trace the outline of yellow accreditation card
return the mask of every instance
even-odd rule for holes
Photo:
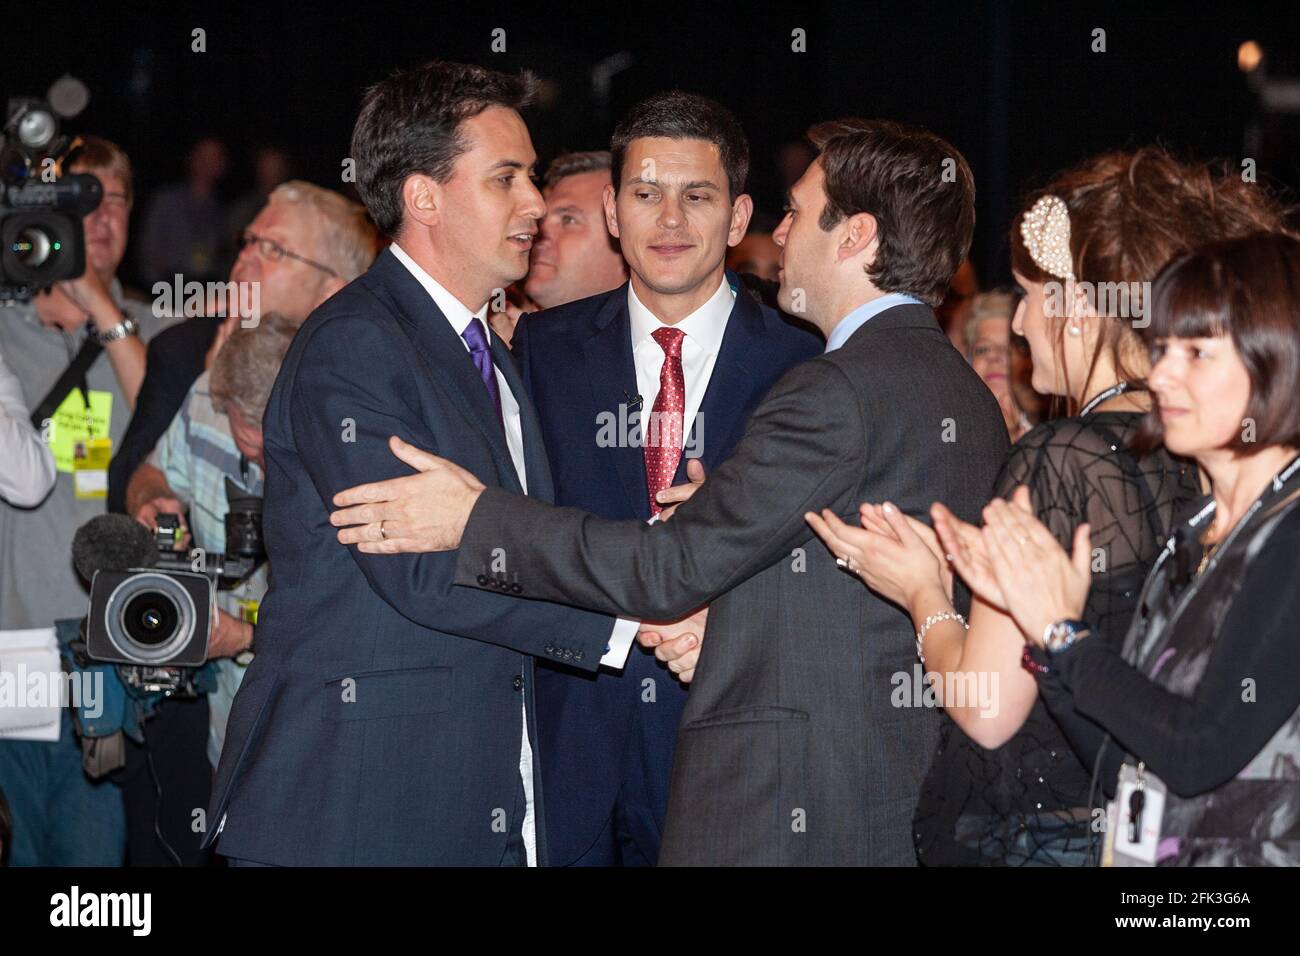
[[[110,438],[89,438],[81,442],[77,442],[74,449],[74,469],[73,473],[75,494],[78,499],[106,499],[108,468],[112,452],[112,443]]]
[[[256,625],[257,621],[259,602],[258,600],[246,598],[241,598],[238,601],[240,619],[251,624]]]
[[[112,443],[109,437],[112,418],[113,394],[107,391],[89,390],[90,403],[87,408],[81,389],[73,388],[51,416],[48,440],[58,471],[73,475],[75,495],[79,499],[105,498],[107,490],[107,471],[112,452]]]

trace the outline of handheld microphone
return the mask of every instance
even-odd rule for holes
[[[72,544],[73,563],[78,573],[87,581],[91,581],[98,570],[125,570],[131,568],[154,567],[157,562],[157,549],[149,530],[129,516],[118,514],[105,514],[94,518],[76,530]]]

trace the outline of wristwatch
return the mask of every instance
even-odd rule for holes
[[[252,632],[252,637],[248,646],[243,650],[234,656],[235,663],[242,667],[247,667],[252,661],[256,653],[256,624],[252,622],[246,621],[249,625]]]
[[[103,332],[96,332],[95,336],[100,345],[106,345],[124,338],[137,332],[139,327],[137,321],[123,313],[122,319],[118,324]]]
[[[1049,656],[1062,652],[1078,641],[1090,635],[1092,629],[1084,620],[1059,620],[1045,628],[1043,635],[1043,647]]]

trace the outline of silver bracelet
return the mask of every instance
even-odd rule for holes
[[[116,325],[106,331],[95,333],[97,341],[102,345],[106,345],[136,333],[138,329],[138,323],[132,318],[124,314],[121,321]]]
[[[969,625],[960,613],[953,611],[943,611],[931,615],[926,618],[917,634],[916,647],[917,656],[923,666],[925,662],[923,651],[923,639],[932,625],[945,620],[950,620],[960,623],[968,631]]]

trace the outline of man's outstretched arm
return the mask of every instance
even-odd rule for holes
[[[292,437],[275,435],[279,422],[268,421],[268,452],[275,457],[274,445],[290,439],[326,509],[335,493],[366,478],[400,476],[410,470],[388,452],[387,437],[393,435],[436,448],[439,439],[422,417],[413,389],[411,365],[377,324],[361,318],[339,317],[311,329],[292,379],[279,385],[292,387],[289,403]],[[405,617],[428,628],[507,647],[588,670],[597,668],[614,625],[609,617],[557,605],[521,600],[498,589],[495,594],[453,587],[454,554],[409,554],[394,558],[362,553],[353,547],[352,557],[375,593]],[[331,531],[322,513],[302,515],[303,522],[320,523],[319,534]],[[342,422],[353,424],[344,441]],[[367,356],[364,368],[356,357]]]
[[[502,570],[522,588],[519,596],[557,601],[650,620],[674,619],[726,592],[812,537],[802,515],[826,507],[856,513],[857,502],[849,500],[861,474],[864,428],[859,402],[843,372],[831,363],[812,361],[790,370],[760,404],[732,458],[720,466],[667,523],[604,520],[573,508],[558,508],[495,488],[481,489],[463,470],[411,448],[402,452],[422,473],[399,482],[364,485],[335,497],[335,505],[354,505],[331,516],[343,539],[376,554],[459,548],[454,583],[471,588],[491,587],[494,573]],[[378,520],[391,521],[387,540],[378,540]]]

